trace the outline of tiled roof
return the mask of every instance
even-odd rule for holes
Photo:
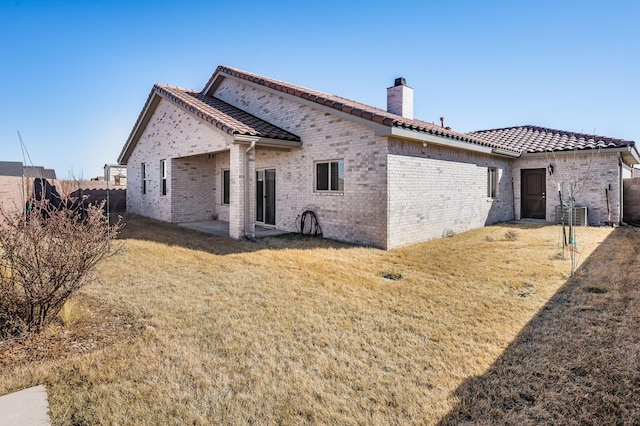
[[[23,176],[23,166],[21,162],[16,162],[0,161],[0,176],[6,176],[19,177]]]
[[[218,99],[193,90],[166,85],[155,84],[154,90],[163,96],[168,98],[199,117],[231,135],[245,135],[292,141],[300,141],[300,137],[260,119]]]
[[[558,130],[528,125],[514,127],[477,131],[469,133],[490,143],[500,144],[522,152],[530,153],[556,151],[568,151],[599,148],[610,148],[635,147],[635,142],[631,141],[601,136]]]
[[[344,98],[336,95],[332,95],[262,76],[226,66],[219,65],[203,90],[203,94],[208,89],[221,72],[226,74],[264,86],[277,91],[291,95],[361,118],[390,127],[397,127],[444,137],[486,147],[500,148],[512,151],[509,147],[477,137],[475,135],[458,132],[430,123],[419,120],[406,118],[375,107]]]
[[[24,166],[23,171],[25,177],[44,179],[56,179],[55,170],[51,169],[46,169],[41,166]]]
[[[41,166],[25,166],[20,162],[12,162],[0,161],[0,176],[26,177],[31,178],[52,179],[56,179],[56,174],[54,169],[46,169]]]

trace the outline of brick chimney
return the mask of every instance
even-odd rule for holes
[[[394,86],[387,88],[387,112],[399,115],[410,120],[414,118],[413,111],[413,88],[406,85],[405,77],[395,78]]]

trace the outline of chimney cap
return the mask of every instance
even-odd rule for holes
[[[406,85],[406,79],[404,77],[400,77],[395,79],[394,87],[397,86],[402,85]]]

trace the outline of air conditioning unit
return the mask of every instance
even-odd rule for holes
[[[572,213],[571,217],[573,225],[578,226],[588,226],[587,213],[587,206],[576,206],[572,209]],[[556,222],[558,224],[564,223],[565,224],[569,224],[569,206],[562,206],[562,207],[558,205],[555,212]]]

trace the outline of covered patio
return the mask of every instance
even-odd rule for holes
[[[220,220],[209,220],[205,221],[177,223],[179,226],[218,236],[229,237],[229,222]],[[274,229],[275,228],[266,227],[259,225],[255,225],[255,239],[286,234],[288,232]]]

